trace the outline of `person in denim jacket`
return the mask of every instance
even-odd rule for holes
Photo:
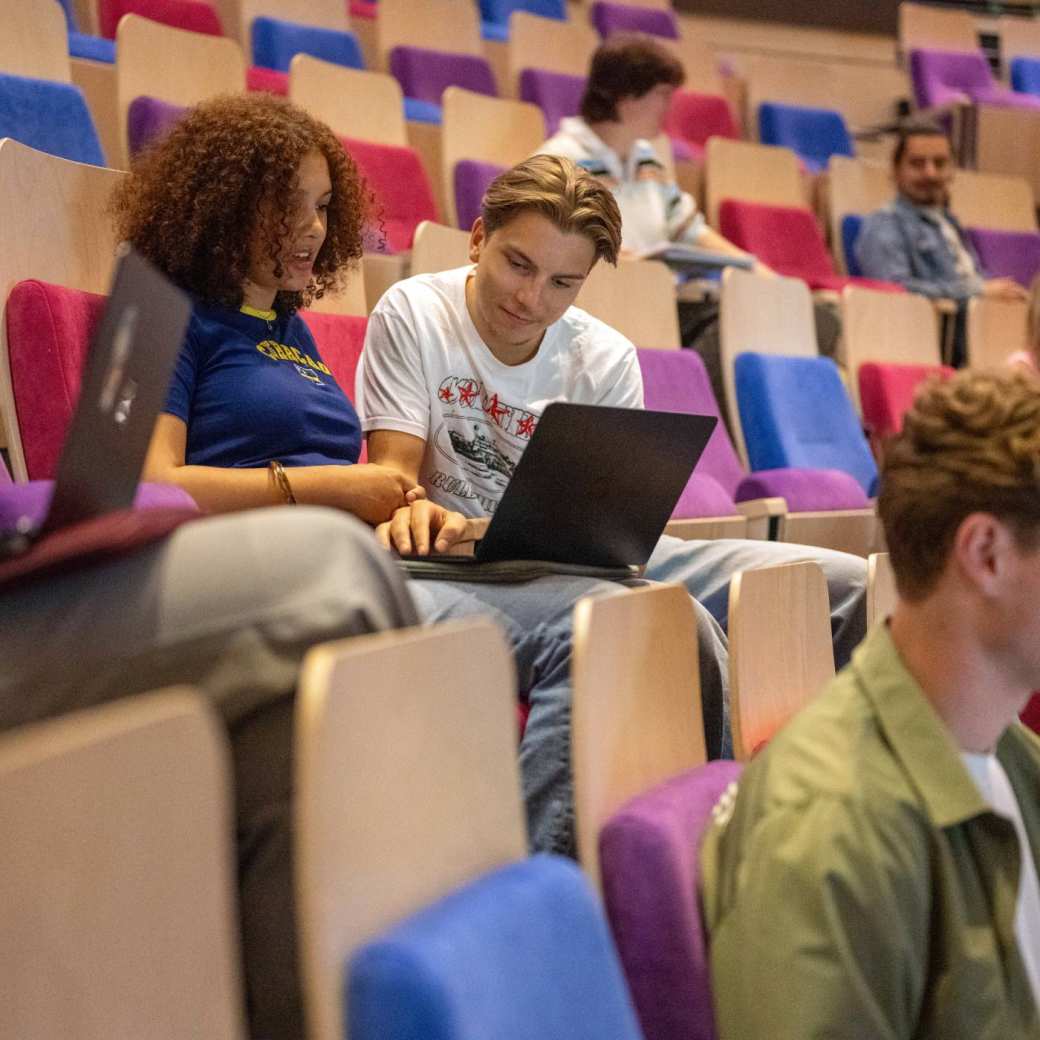
[[[893,154],[893,171],[898,194],[892,202],[866,217],[854,250],[864,276],[899,283],[908,290],[934,299],[945,298],[958,303],[957,328],[954,353],[956,362],[964,359],[964,314],[967,300],[977,295],[1016,300],[1026,298],[1023,288],[1011,278],[987,278],[959,222],[949,209],[949,191],[955,170],[950,142],[941,128],[931,124],[914,124],[901,129]]]

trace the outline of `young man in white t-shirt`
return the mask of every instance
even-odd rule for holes
[[[385,544],[401,551],[444,551],[458,541],[479,537],[546,405],[552,400],[631,407],[643,406],[642,382],[634,346],[617,332],[571,304],[596,261],[616,262],[621,240],[619,210],[609,188],[565,158],[539,155],[502,174],[489,188],[471,238],[472,267],[407,279],[390,288],[371,314],[358,379],[357,398],[371,460],[409,474],[426,488],[428,499],[400,511],[378,531]],[[846,554],[750,540],[690,541],[662,538],[647,567],[648,578],[683,583],[723,629],[727,621],[729,577],[738,570],[808,559],[821,562],[830,588],[836,660],[843,665],[865,631],[865,561]],[[704,694],[705,718],[718,717],[720,706]],[[529,723],[537,737],[543,718],[533,712]],[[709,745],[709,754],[725,753],[729,744]],[[553,754],[566,771],[566,747]]]
[[[812,1037],[906,1040],[1032,1040],[1040,1036],[1040,885],[1040,740],[1017,721],[1040,678],[1040,386],[1026,373],[962,372],[946,383],[932,381],[921,390],[885,455],[878,505],[899,597],[889,621],[874,627],[850,665],[749,764],[736,787],[715,808],[701,847],[701,898],[710,939],[712,988],[719,1036],[755,1040]]]

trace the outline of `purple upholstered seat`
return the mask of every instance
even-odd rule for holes
[[[128,139],[130,154],[134,156],[150,143],[162,138],[183,115],[187,111],[186,107],[173,104],[147,96],[139,96],[132,101],[128,110]]]
[[[916,103],[919,108],[934,108],[966,101],[1003,107],[1040,108],[1040,98],[1018,93],[998,85],[984,56],[979,51],[967,52],[915,49],[910,52],[910,69]]]
[[[549,136],[555,133],[562,118],[578,114],[586,82],[585,77],[525,67],[520,74],[520,98],[535,104],[542,109]]]
[[[493,74],[486,60],[479,56],[451,53],[409,46],[397,46],[392,49],[389,60],[390,73],[398,80],[405,97],[440,106],[443,92],[449,86],[458,86],[485,95],[496,96],[497,92]]]
[[[0,475],[0,531],[12,530],[27,519],[33,526],[43,521],[49,506],[54,484],[53,480],[40,480],[17,484],[5,482]],[[142,483],[138,487],[134,503],[135,509],[197,509],[197,505],[189,494],[181,488],[172,485],[151,483]]]
[[[693,350],[674,351],[641,349],[637,351],[643,377],[645,403],[647,408],[717,416],[720,420],[697,466],[694,476],[705,475],[712,477],[735,502],[771,497],[784,497],[790,512],[805,512],[865,508],[869,503],[859,483],[843,471],[827,469],[772,469],[746,474],[727,434],[703,359]],[[724,515],[716,513],[688,513],[684,516],[705,515]]]
[[[691,476],[672,512],[672,519],[687,519],[713,517],[729,517],[737,514],[736,506],[732,497],[715,478],[705,473],[694,472]]]
[[[713,808],[724,791],[739,778],[743,766],[731,761],[717,761],[684,773],[629,801],[607,821],[600,834],[599,845],[605,908],[646,1040],[715,1040],[716,1034],[711,995],[710,968],[699,900],[699,846]]]
[[[454,174],[454,187],[458,227],[468,231],[480,212],[480,206],[484,193],[491,181],[507,168],[493,163],[472,160],[462,160],[456,163]]]
[[[599,0],[591,8],[590,19],[601,38],[605,39],[616,32],[641,32],[656,36],[672,39],[679,39],[679,33],[674,13],[670,10],[603,2]]]
[[[1040,269],[1040,234],[1033,232],[1019,232],[972,228],[967,233],[977,253],[983,270],[991,277],[1011,277],[1027,288]]]

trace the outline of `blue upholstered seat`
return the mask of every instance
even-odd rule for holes
[[[820,108],[765,102],[759,105],[758,119],[761,143],[787,147],[796,152],[811,172],[819,172],[826,168],[831,155],[850,156],[854,155],[851,138],[844,119],[839,112]]]
[[[751,469],[756,470],[790,467],[844,470],[855,478],[869,496],[876,493],[878,476],[877,467],[835,363],[829,358],[784,356],[744,353],[735,358],[736,395]]]
[[[256,17],[252,25],[252,49],[254,65],[287,73],[293,56],[302,53],[336,64],[357,69],[365,69],[364,59],[357,37],[351,32],[306,25],[269,17]]]
[[[599,905],[579,868],[560,857],[537,856],[491,873],[444,898],[360,949],[349,966],[348,1033],[352,1040],[538,1040],[565,1037],[569,1040],[642,1040],[613,943]]]
[[[101,166],[105,166],[105,158],[90,113],[80,89],[73,85],[10,75],[0,74],[0,137],[10,137],[35,149],[75,161]]]

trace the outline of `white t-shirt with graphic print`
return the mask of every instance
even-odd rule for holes
[[[357,379],[356,402],[364,431],[393,430],[411,434],[427,442],[418,481],[433,501],[471,517],[492,514],[546,406],[552,401],[643,408],[643,386],[635,348],[623,335],[574,306],[547,330],[533,359],[512,367],[497,360],[478,334],[466,306],[465,287],[472,265],[451,271],[409,278],[389,288],[370,316]]]

